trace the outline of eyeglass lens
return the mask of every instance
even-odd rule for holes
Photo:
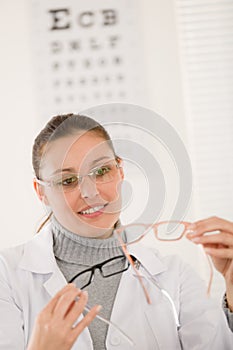
[[[96,183],[104,183],[111,182],[115,177],[116,176],[118,167],[117,166],[117,162],[114,160],[107,163],[101,165],[93,169],[87,174],[82,176],[74,173],[60,174],[52,179],[52,184],[58,189],[66,192],[67,191],[71,191],[78,187],[77,186],[81,184],[83,178],[87,176],[88,176]]]
[[[154,233],[156,238],[163,241],[174,241],[180,239],[184,235],[186,228],[187,223],[183,222],[175,221],[168,221],[166,222],[160,222],[156,224],[146,225],[148,224],[135,224],[123,226],[115,230],[116,236],[118,237],[120,245],[125,245],[126,250],[126,246],[139,240],[152,230]],[[207,291],[207,295],[210,295],[211,288],[213,276],[213,269],[210,257],[204,252],[209,266],[209,271],[210,271],[208,284]]]
[[[183,233],[185,230],[185,225],[182,223],[168,222],[166,223],[162,223],[157,226],[153,227],[155,228],[153,229],[157,231],[157,238],[161,240],[173,240],[181,238]]]
[[[99,269],[102,276],[104,278],[110,277],[123,272],[127,270],[129,268],[129,264],[126,260],[125,256],[121,255],[123,256],[118,256],[107,260],[99,264],[95,265],[88,269],[81,272],[72,278],[69,282],[70,283],[74,281],[79,288],[82,289],[88,286],[92,281],[94,277],[95,269]]]
[[[185,230],[185,225],[181,222],[163,222],[158,224],[152,225],[135,224],[130,225],[117,229],[116,230],[117,234],[119,234],[124,242],[125,242],[125,237],[126,235],[127,244],[133,243],[145,235],[153,230],[158,240],[175,240],[181,238]]]

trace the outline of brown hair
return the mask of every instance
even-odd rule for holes
[[[39,171],[43,152],[47,144],[60,138],[71,135],[75,135],[77,132],[84,131],[89,131],[94,133],[107,141],[115,156],[114,148],[110,137],[108,133],[104,127],[92,118],[82,115],[78,115],[70,113],[72,114],[59,115],[52,117],[50,121],[48,122],[35,139],[32,152],[32,162],[34,171],[37,178],[39,178]]]
[[[113,152],[115,157],[118,158],[115,153],[113,145],[110,137],[108,133],[104,127],[92,118],[83,115],[73,114],[71,113],[69,114],[53,116],[49,122],[48,122],[35,139],[32,151],[32,162],[35,175],[39,180],[40,165],[44,150],[49,143],[65,136],[74,135],[78,132],[86,131],[94,133],[98,136],[102,137],[104,140],[108,141],[109,145]],[[39,232],[41,229],[50,218],[52,214],[51,212],[36,232]]]

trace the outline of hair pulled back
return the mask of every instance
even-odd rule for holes
[[[70,113],[70,114],[59,115],[52,117],[50,121],[48,122],[35,139],[32,151],[32,163],[35,175],[39,179],[39,173],[42,155],[45,148],[49,143],[63,137],[67,136],[74,135],[78,132],[87,131],[94,133],[108,142],[110,147],[115,154],[114,148],[110,137],[108,133],[104,127],[95,120],[87,116],[75,114]]]
[[[87,116],[76,114],[69,113],[71,114],[58,115],[51,118],[50,120],[40,132],[35,139],[33,146],[32,153],[32,163],[35,175],[39,179],[41,160],[45,149],[48,144],[60,138],[68,136],[77,134],[79,132],[91,132],[107,141],[115,156],[117,159],[111,139],[107,131],[103,126],[93,119]],[[50,212],[48,216],[40,226],[37,231],[37,234],[52,216],[52,212]]]

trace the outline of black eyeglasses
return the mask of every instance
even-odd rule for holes
[[[78,288],[82,289],[89,285],[93,281],[94,277],[95,269],[99,269],[101,274],[104,278],[112,276],[123,272],[129,269],[130,263],[131,262],[127,261],[125,255],[121,255],[109,259],[104,261],[89,268],[75,275],[68,283],[72,283],[75,280]],[[135,345],[131,338],[120,328],[113,322],[105,318],[99,314],[97,314],[96,317],[103,322],[113,327],[128,341],[131,346],[135,346]],[[90,311],[91,307],[87,303],[84,308],[86,311]],[[134,260],[134,257],[130,257]],[[127,266],[124,265],[127,263]]]
[[[125,255],[121,255],[109,259],[104,261],[89,268],[77,274],[73,277],[71,279],[68,283],[72,283],[75,279],[75,283],[77,284],[78,288],[82,289],[90,285],[94,278],[94,274],[96,269],[100,269],[99,270],[103,278],[107,278],[118,274],[128,270],[128,269],[130,265],[129,261],[127,261]],[[128,264],[125,266],[126,262]],[[134,257],[131,258],[134,259]]]

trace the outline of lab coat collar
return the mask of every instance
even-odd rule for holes
[[[53,240],[52,233],[50,228],[50,224],[49,224],[44,228],[30,240],[24,245],[24,250],[23,255],[19,264],[19,268],[30,271],[35,273],[46,274],[54,271],[56,267],[56,261],[53,252]]]
[[[20,268],[36,273],[46,274],[51,272],[55,272],[57,268],[56,260],[53,251],[53,239],[51,229],[51,224],[47,224],[45,228],[43,229],[29,241],[25,244],[24,251],[22,258],[19,265]],[[167,269],[166,265],[162,262],[157,251],[142,245],[141,243],[135,243],[127,248],[128,252],[132,255],[153,275],[159,274]]]
[[[128,249],[129,254],[133,255],[141,264],[147,270],[148,270],[151,275],[156,275],[163,272],[167,270],[167,267],[162,261],[157,250],[149,248],[145,246],[144,246],[140,243],[135,243],[135,244],[128,246],[127,251]]]
[[[43,283],[45,289],[51,297],[52,297],[68,283],[58,266],[53,252],[53,239],[51,227],[50,222],[45,228],[41,230],[38,234],[25,244],[24,251],[22,258],[19,265],[20,268],[26,270],[36,273],[43,274],[50,274],[49,278],[45,280],[44,285]],[[88,328],[85,328],[82,333],[82,335],[78,340],[78,348],[89,349],[93,349],[91,337]],[[83,315],[81,314],[78,320],[79,322],[83,317]]]

